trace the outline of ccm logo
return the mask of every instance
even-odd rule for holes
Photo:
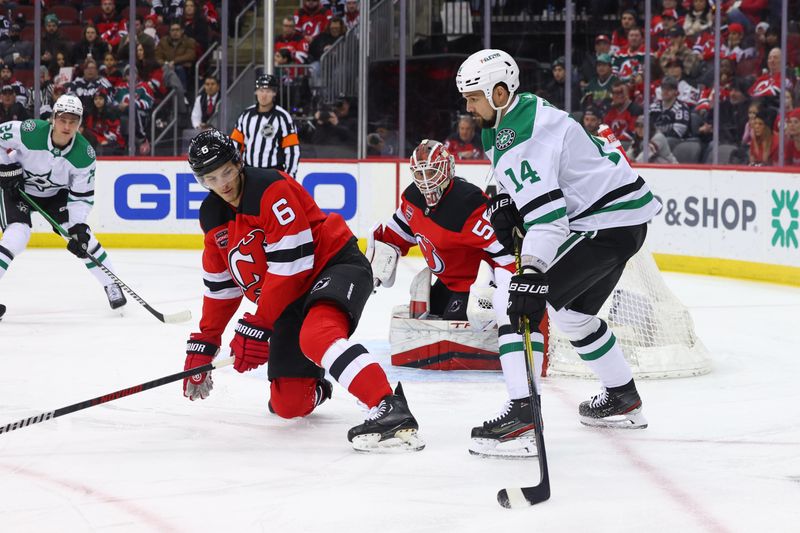
[[[550,288],[546,285],[534,285],[526,283],[511,282],[509,285],[509,291],[520,292],[524,293],[537,294],[541,294],[543,295],[548,294]]]

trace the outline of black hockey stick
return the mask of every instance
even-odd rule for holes
[[[177,323],[187,321],[191,319],[191,312],[186,310],[166,315],[156,310],[152,307],[96,258],[87,252],[87,257],[99,268],[141,305],[160,321],[166,323]],[[27,203],[37,211],[49,222],[56,232],[69,241],[70,236],[64,228],[54,220],[26,193],[20,189],[20,193]]]
[[[531,344],[531,329],[528,317],[523,317],[524,329],[524,350],[526,358],[526,366],[529,388],[532,400],[531,407],[533,416],[534,430],[540,473],[540,480],[537,485],[529,487],[501,489],[498,493],[497,497],[499,504],[506,508],[518,508],[530,506],[546,501],[550,498],[550,487],[549,476],[543,432],[543,427],[540,397],[536,388],[535,377],[535,368],[533,352]],[[515,227],[515,255],[517,272],[521,272],[521,242],[523,237],[519,229]]]
[[[235,358],[231,357],[217,360],[207,364],[124,389],[119,390],[105,395],[51,411],[32,416],[0,427],[0,434],[15,430],[98,405],[177,381],[200,373],[207,372],[232,364]]]

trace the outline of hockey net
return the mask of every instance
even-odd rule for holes
[[[649,251],[644,248],[629,261],[617,286],[598,314],[607,323],[614,333],[636,378],[663,378],[692,376],[708,373],[711,369],[709,353],[695,333],[693,321],[687,309],[668,288]],[[566,375],[590,378],[594,376],[580,359],[572,346],[551,321],[547,372],[551,375]]]

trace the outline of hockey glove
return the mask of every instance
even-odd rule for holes
[[[0,164],[0,187],[3,191],[8,193],[15,192],[23,186],[24,182],[23,171],[22,167],[19,163],[13,162],[15,163]]]
[[[79,223],[70,227],[68,231],[70,238],[67,244],[67,250],[79,258],[83,259],[88,256],[88,244],[90,240],[89,228],[87,224]]]
[[[520,215],[511,197],[507,194],[501,193],[490,199],[487,203],[487,213],[498,240],[505,248],[508,253],[515,254],[514,241],[514,228],[519,228],[523,235],[525,234],[522,217]]]
[[[254,369],[268,361],[269,357],[269,338],[272,332],[260,325],[261,320],[256,316],[246,312],[244,316],[237,324],[234,337],[230,345],[232,354],[235,356],[234,369],[241,373]]]
[[[545,313],[547,299],[549,292],[549,284],[546,273],[539,272],[531,267],[523,267],[521,274],[514,275],[511,279],[508,290],[509,296],[507,312],[509,316],[511,326],[520,334],[524,334],[524,317],[528,317],[531,328],[537,328]]]
[[[211,363],[219,349],[218,345],[208,342],[196,338],[197,334],[192,334],[187,342],[186,357],[184,371]],[[204,372],[192,376],[183,380],[183,395],[191,400],[208,398],[213,387],[213,382],[211,374]]]

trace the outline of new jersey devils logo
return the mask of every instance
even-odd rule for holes
[[[247,236],[240,240],[238,244],[230,250],[228,256],[230,272],[235,282],[241,287],[248,299],[257,302],[261,292],[261,283],[267,268],[267,262],[265,248],[265,235],[263,231],[257,229],[251,231]]]
[[[445,270],[445,263],[436,251],[435,247],[428,238],[421,234],[417,233],[415,236],[416,241],[422,252],[428,267],[433,274],[439,274]]]

